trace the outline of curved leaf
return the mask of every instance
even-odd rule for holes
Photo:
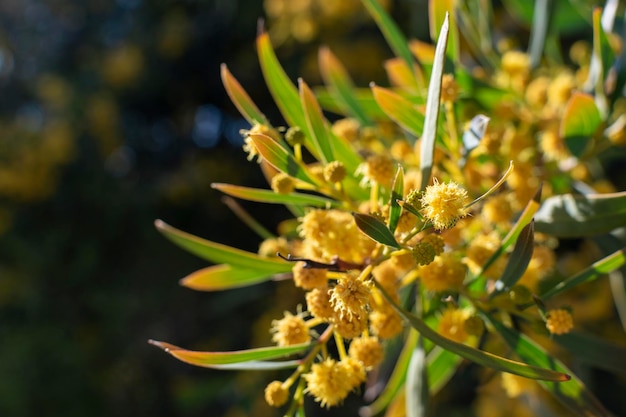
[[[404,185],[404,171],[401,165],[398,165],[397,171],[393,181],[391,192],[390,200],[389,204],[390,208],[389,218],[388,222],[390,231],[394,232],[398,224],[400,217],[402,213],[402,207],[398,202],[403,199]]]
[[[357,227],[364,233],[376,242],[399,249],[400,247],[393,234],[386,225],[375,217],[367,214],[359,213],[353,213]]]
[[[396,93],[388,89],[373,85],[372,90],[375,99],[378,104],[389,117],[412,134],[417,137],[421,136],[424,126],[424,115],[417,110],[413,103]]]
[[[160,220],[155,220],[155,226],[163,235],[182,248],[202,258],[215,263],[226,263],[236,267],[254,269],[260,270],[271,273],[287,272],[291,270],[292,266],[290,263],[275,259],[261,257],[253,253],[234,248],[207,240],[182,231],[171,226]]]
[[[348,73],[341,63],[328,47],[322,47],[319,51],[319,61],[320,71],[323,78],[328,87],[331,94],[346,112],[353,117],[358,120],[361,125],[366,126],[372,124],[368,116],[361,106],[354,93],[354,85]]]
[[[429,84],[424,123],[424,130],[421,138],[420,157],[420,169],[422,174],[420,190],[424,190],[430,181],[434,156],[435,142],[437,135],[438,120],[440,111],[441,83],[444,66],[446,48],[448,36],[448,15],[446,14],[437,43],[432,72]]]
[[[603,234],[619,227],[626,226],[626,192],[619,193],[577,196],[569,194],[550,197],[545,200],[535,215],[535,231],[561,237],[570,238]]]
[[[282,347],[277,346],[251,349],[227,352],[208,352],[188,350],[165,342],[149,340],[149,343],[162,349],[179,360],[192,365],[211,368],[217,366],[273,359],[303,352],[310,348],[312,344],[302,344]]]
[[[591,138],[598,130],[602,124],[602,120],[600,112],[597,107],[594,99],[591,95],[579,92],[574,92],[570,98],[565,108],[560,126],[560,134],[563,138],[567,147],[574,156],[580,157],[586,149]]]
[[[225,64],[221,64],[221,79],[229,97],[240,113],[252,126],[256,123],[269,126],[269,123],[264,115],[250,98],[246,92],[235,78],[230,72]]]
[[[301,79],[298,80],[299,85],[300,99],[308,128],[311,135],[310,138],[313,145],[316,149],[317,153],[320,157],[321,162],[327,163],[334,160],[333,151],[329,138],[329,134],[327,130],[327,123],[324,117],[314,94],[305,82]]]
[[[514,286],[522,276],[526,270],[533,254],[534,244],[534,232],[533,221],[523,228],[516,242],[513,250],[501,277],[496,283],[496,290],[491,294],[493,296]]]
[[[572,332],[566,334],[553,336],[554,340],[564,347],[581,361],[593,366],[600,368],[613,373],[616,372],[626,375],[626,347],[612,343],[606,340],[590,334]]]
[[[312,185],[315,185],[315,181],[308,175],[304,166],[298,161],[284,148],[270,137],[262,134],[253,134],[248,135],[253,142],[258,152],[268,164],[290,176]]]
[[[407,413],[407,417],[425,417],[428,409],[429,391],[427,372],[428,366],[427,361],[427,357],[423,342],[423,338],[420,337],[417,345],[413,350],[407,371],[405,389]]]
[[[354,96],[358,104],[363,110],[368,118],[373,120],[388,119],[388,117],[376,102],[370,88],[355,88],[353,91]],[[319,102],[323,109],[342,115],[344,114],[344,110],[340,101],[326,89],[324,89],[317,87],[319,88],[314,88],[315,93]]]
[[[437,345],[449,351],[478,364],[484,366],[497,370],[514,374],[528,378],[535,379],[558,382],[568,381],[570,377],[565,373],[541,367],[534,366],[504,358],[488,352],[482,351],[466,345],[458,343],[441,335],[431,328],[421,319],[398,306],[396,302],[392,300],[382,287],[375,281],[376,285],[385,298],[406,321],[424,337],[430,340]]]
[[[246,200],[265,203],[302,205],[318,207],[338,206],[340,203],[334,200],[320,196],[294,192],[287,194],[280,194],[270,190],[260,189],[221,183],[214,183],[210,186],[228,195]]]
[[[190,274],[179,281],[181,285],[194,290],[201,291],[218,291],[252,285],[267,281],[273,277],[274,273],[258,269],[243,268],[224,264],[220,264],[204,268]]]
[[[557,383],[544,380],[538,381],[542,386],[576,415],[583,417],[593,416],[598,417],[611,417],[597,399],[587,388],[565,365],[527,336],[505,326],[496,320],[492,320],[488,315],[484,318],[489,321],[509,346],[523,360],[535,366],[553,369],[564,374],[572,375],[568,381]]]
[[[541,295],[542,300],[546,300],[571,288],[582,283],[592,281],[598,278],[602,275],[607,274],[621,267],[626,264],[626,247],[593,263],[587,268],[573,276],[559,283],[553,287],[545,290]]]

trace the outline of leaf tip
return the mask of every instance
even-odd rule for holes
[[[167,352],[169,351],[169,348],[162,342],[156,340],[150,339],[148,341],[149,344],[157,347]]]
[[[164,221],[160,219],[156,219],[154,222],[154,225],[157,230],[162,230],[166,228],[167,226],[167,225]]]

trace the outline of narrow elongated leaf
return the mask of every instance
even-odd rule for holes
[[[293,369],[301,365],[301,360],[291,360],[289,361],[250,361],[232,364],[216,365],[206,366],[213,369],[221,370],[252,371],[267,371],[272,370]]]
[[[392,186],[390,200],[389,204],[390,208],[389,218],[388,223],[390,231],[394,232],[398,224],[400,217],[402,213],[402,206],[397,202],[403,199],[404,185],[404,171],[401,165],[399,165],[395,175]]]
[[[597,235],[607,233],[616,228],[626,226],[626,192],[619,193],[576,196],[569,194],[550,197],[545,200],[535,215],[535,231],[560,237],[569,238]]]
[[[285,261],[261,257],[255,254],[204,239],[182,231],[171,226],[160,220],[155,220],[155,228],[174,243],[186,250],[202,258],[215,263],[226,263],[236,267],[254,269],[272,273],[286,272],[292,269],[292,265]]]
[[[354,85],[347,71],[328,47],[322,47],[319,52],[319,61],[320,71],[325,83],[328,87],[330,92],[346,113],[358,120],[361,125],[366,126],[371,125],[371,121],[359,102],[354,93]]]
[[[533,221],[533,217],[539,208],[539,202],[541,194],[541,189],[539,189],[533,198],[527,205],[513,227],[505,237],[500,246],[489,259],[485,264],[481,270],[480,276],[501,256],[506,252],[510,245],[517,241],[518,238],[522,232],[531,221]]]
[[[386,225],[375,217],[367,214],[359,213],[353,213],[354,218],[357,226],[360,230],[376,242],[399,249],[400,247],[393,234]]]
[[[301,103],[304,110],[306,122],[310,133],[312,143],[320,157],[321,162],[327,163],[334,160],[333,151],[327,130],[327,125],[321,109],[313,93],[306,83],[302,79],[298,79]]]
[[[462,360],[461,357],[439,346],[435,346],[429,353],[428,358],[428,368],[427,372],[429,384],[429,388],[431,395],[434,395],[441,390],[454,374]]]
[[[537,367],[549,368],[561,373],[571,375],[569,381],[557,383],[545,380],[539,380],[540,384],[557,399],[577,416],[586,417],[590,416],[599,417],[611,417],[597,399],[587,388],[563,363],[547,352],[540,346],[525,335],[507,327],[497,321],[485,316],[509,346],[523,360]]]
[[[384,68],[391,85],[411,92],[415,92],[415,80],[417,76],[421,81],[423,77],[416,67],[413,68],[409,67],[403,59],[399,57],[395,57],[384,61]]]
[[[501,371],[523,376],[527,378],[559,382],[567,381],[570,378],[568,374],[548,368],[527,365],[527,364],[515,361],[456,342],[441,335],[431,328],[420,318],[398,306],[396,302],[392,300],[382,287],[377,282],[376,284],[384,297],[405,320],[424,337],[441,347],[464,358],[486,367]]]
[[[602,119],[593,97],[587,94],[579,92],[574,92],[570,98],[565,108],[560,126],[560,134],[563,138],[567,147],[574,156],[581,156],[586,149],[592,136],[596,133],[602,124]]]
[[[408,46],[408,42],[391,17],[386,12],[377,0],[362,0],[363,3],[372,17],[373,17],[390,47],[394,52],[396,56],[400,57],[405,61],[409,68],[413,68],[415,63],[411,52]],[[420,87],[417,83],[416,79],[416,86]]]
[[[273,50],[268,34],[264,32],[257,37],[257,51],[264,78],[272,96],[281,113],[290,126],[298,126],[305,134],[305,147],[317,158],[319,155],[316,148],[312,142],[311,137],[299,96],[298,90],[291,81],[280,64]]]
[[[603,86],[608,76],[610,70],[613,65],[615,59],[615,55],[608,38],[602,26],[602,9],[598,7],[593,10],[592,20],[593,22],[593,51],[594,59],[597,59],[601,65],[600,74],[601,75],[598,80],[598,86]]]
[[[559,283],[553,287],[545,290],[541,295],[542,300],[546,300],[571,288],[582,283],[592,281],[621,267],[626,264],[626,248],[621,249],[593,263],[587,268],[573,276]]]
[[[149,343],[162,349],[179,360],[195,366],[208,367],[212,367],[216,365],[225,365],[255,361],[261,361],[283,357],[294,354],[303,352],[310,348],[312,344],[301,344],[289,346],[275,346],[227,352],[208,352],[188,350],[165,342],[149,340]]]
[[[429,0],[429,24],[431,40],[436,41],[442,35],[437,33],[437,28],[442,27],[445,21],[449,19],[451,28],[449,32],[449,37],[447,49],[448,51],[448,55],[453,62],[458,63],[460,58],[459,41],[459,34],[455,20],[454,13],[457,7],[456,0]]]
[[[367,118],[373,120],[385,120],[389,118],[384,111],[378,105],[374,98],[370,88],[356,88],[353,93],[356,100],[365,113]],[[341,115],[345,115],[345,111],[341,102],[337,100],[335,96],[325,89],[318,88],[314,88],[314,90],[319,102],[323,109]]]
[[[290,176],[312,185],[316,184],[314,180],[308,175],[304,166],[298,161],[284,148],[268,136],[261,134],[250,134],[249,137],[253,142],[257,151],[269,165]]]
[[[246,92],[235,78],[230,72],[225,64],[221,64],[221,79],[229,97],[244,118],[252,125],[256,123],[269,126],[269,123],[264,115],[250,98]]]
[[[615,308],[623,329],[626,330],[626,265],[609,272],[609,280]],[[606,234],[593,239],[600,249],[603,254],[608,254],[620,249],[623,245],[621,240],[612,234]]]
[[[531,59],[531,68],[535,68],[539,65],[543,52],[546,39],[548,32],[553,10],[554,10],[553,3],[551,0],[537,0],[535,3],[533,15],[533,23],[531,26],[531,31],[530,42],[528,52]]]
[[[437,43],[433,67],[428,90],[424,123],[424,128],[421,140],[420,157],[420,169],[422,174],[420,190],[424,190],[430,180],[434,156],[435,142],[437,135],[437,131],[440,108],[441,86],[448,35],[448,16],[446,14]]]
[[[573,332],[565,334],[552,336],[555,341],[564,347],[581,361],[593,366],[603,369],[610,372],[617,372],[626,375],[626,347],[612,343],[606,340],[590,334]]]
[[[270,280],[273,277],[274,273],[259,269],[242,268],[225,264],[220,264],[204,268],[192,273],[179,281],[181,285],[197,291],[220,291],[228,289],[237,288],[256,284]]]
[[[496,283],[496,290],[491,294],[493,296],[514,286],[522,276],[526,270],[533,254],[534,242],[534,232],[533,221],[523,228],[516,242],[513,250],[501,278]]]
[[[417,137],[421,136],[424,126],[424,117],[410,101],[388,89],[376,86],[372,86],[372,92],[378,104],[389,117],[412,134]]]
[[[271,190],[260,189],[221,183],[214,183],[210,186],[228,195],[250,201],[278,204],[288,204],[321,207],[337,206],[341,203],[331,199],[319,196],[301,193],[293,192],[289,194],[278,194]]]

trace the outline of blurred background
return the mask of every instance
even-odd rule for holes
[[[243,226],[209,186],[214,181],[266,188],[256,164],[246,162],[239,130],[248,127],[226,96],[219,77],[220,63],[225,63],[275,126],[282,122],[263,82],[253,46],[259,18],[264,18],[282,64],[293,79],[301,74],[309,84],[320,85],[316,61],[318,46],[328,43],[346,66],[357,84],[364,87],[371,81],[386,84],[381,61],[392,55],[359,1],[273,0],[87,0],[0,0],[0,308],[0,416],[218,416],[275,415],[263,402],[262,389],[276,375],[231,373],[195,368],[174,360],[146,342],[151,338],[198,350],[240,349],[269,343],[269,322],[302,301],[289,284],[273,283],[218,294],[200,293],[178,286],[177,280],[207,264],[171,244],[156,232],[152,222],[158,218],[190,233],[255,252],[261,239]],[[407,36],[428,40],[426,0],[402,0],[385,2]],[[288,214],[275,207],[243,204],[272,231]],[[522,26],[520,40],[529,36]]]

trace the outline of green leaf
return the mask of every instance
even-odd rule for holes
[[[327,198],[319,196],[301,193],[293,192],[289,194],[283,194],[275,193],[274,191],[220,183],[214,183],[210,186],[228,195],[250,201],[278,204],[288,204],[321,207],[335,207],[340,205],[340,202]]]
[[[388,89],[376,86],[372,86],[372,90],[375,100],[387,115],[390,118],[412,134],[417,137],[421,136],[424,126],[424,115],[418,111],[413,103],[396,93]]]
[[[261,361],[278,358],[294,354],[303,352],[310,348],[311,344],[302,344],[283,347],[279,346],[259,348],[227,352],[205,352],[188,350],[162,341],[149,340],[149,343],[162,349],[180,361],[193,365],[202,367],[224,369],[224,365],[241,364],[248,365],[255,364],[259,365],[259,369],[267,369],[268,363],[262,363],[260,364],[256,361]],[[301,361],[291,361],[287,363],[289,367],[297,366]],[[253,367],[249,368],[238,368],[241,369],[256,369]],[[280,362],[275,364],[281,366]],[[234,367],[230,369],[238,369]]]
[[[580,11],[575,8],[572,1],[555,1],[555,7],[552,16],[553,20],[551,23],[556,31],[561,34],[570,34],[589,27],[589,21],[584,18],[590,15],[590,10],[586,10]],[[528,27],[532,26],[534,10],[534,2],[526,0],[504,0],[502,4],[509,10],[509,14],[514,18],[523,23]]]
[[[505,237],[500,246],[488,260],[482,268],[479,275],[483,275],[486,270],[516,241],[522,232],[533,220],[533,217],[539,208],[539,202],[541,194],[541,190],[540,188],[529,202],[513,227]]]
[[[513,250],[501,278],[496,283],[496,289],[491,295],[492,297],[514,286],[522,276],[526,270],[533,254],[534,242],[534,232],[533,221],[526,225],[522,230],[516,242]]]
[[[276,169],[288,175],[311,185],[316,185],[315,181],[308,175],[304,166],[298,161],[284,148],[270,137],[262,134],[250,134],[249,137],[253,142],[258,152],[268,164],[272,166]]]
[[[390,209],[388,224],[390,232],[394,232],[397,226],[402,212],[402,206],[397,202],[403,199],[404,185],[404,171],[401,165],[398,165],[397,171],[393,181],[389,205]]]
[[[273,277],[273,273],[259,269],[242,268],[225,264],[220,264],[207,267],[199,270],[181,279],[180,284],[188,288],[199,291],[220,291],[228,289],[244,287],[267,281]]]
[[[616,228],[626,226],[626,192],[619,193],[588,195],[575,195],[568,194],[549,197],[543,203],[535,216],[535,228],[537,232],[553,235],[558,237],[569,238],[597,235],[607,233]]]
[[[560,134],[563,138],[567,147],[574,156],[580,157],[588,146],[590,139],[598,130],[602,124],[602,119],[593,97],[587,94],[579,92],[574,92],[570,98],[565,108],[560,125]]]
[[[273,50],[268,34],[264,32],[257,37],[257,51],[264,78],[272,96],[282,115],[290,126],[298,126],[305,134],[305,146],[317,159],[319,156],[318,152],[312,141],[311,136],[300,100],[298,91],[281,66]]]
[[[441,84],[444,66],[446,48],[448,36],[448,16],[447,14],[442,25],[436,48],[432,72],[428,89],[423,133],[421,138],[420,159],[420,169],[422,174],[420,190],[424,190],[430,181],[432,169],[440,108]]]
[[[558,283],[558,284],[551,288],[545,289],[541,296],[544,301],[571,288],[582,283],[592,281],[598,278],[602,275],[607,274],[621,267],[626,264],[626,248],[623,248],[593,263],[588,267],[582,271],[567,279]]]
[[[221,79],[229,97],[240,113],[251,125],[258,124],[269,126],[270,125],[263,113],[258,108],[246,92],[235,78],[230,72],[225,64],[221,64]]]
[[[385,112],[381,109],[374,98],[370,88],[356,88],[353,93],[356,100],[365,113],[367,118],[372,120],[389,119]],[[342,115],[346,115],[341,103],[326,89],[314,88],[315,93],[322,108],[328,111]]]
[[[608,38],[602,26],[602,9],[598,7],[593,10],[592,18],[593,28],[593,56],[592,60],[596,60],[600,65],[600,73],[597,82],[597,87],[596,92],[604,94],[603,87],[615,60],[615,55]]]
[[[543,53],[545,41],[549,30],[550,22],[552,18],[553,4],[552,0],[538,0],[533,3],[535,3],[533,13],[533,22],[531,26],[531,32],[529,50],[529,55],[531,59],[531,67],[536,68],[539,64]]]
[[[459,34],[455,20],[456,0],[429,0],[429,26],[431,39],[434,41],[439,40],[440,33],[438,37],[437,29],[443,26],[444,22],[449,18],[451,27],[450,31],[447,49],[448,49],[448,55],[453,63],[458,63],[460,58],[459,41]]]
[[[225,263],[235,267],[254,269],[271,273],[287,272],[291,270],[292,264],[281,260],[261,257],[255,254],[203,239],[182,231],[171,226],[160,220],[156,220],[155,223],[157,230],[174,243],[184,249],[202,258],[215,263]]]
[[[381,5],[377,0],[361,0],[368,10],[368,11],[374,19],[394,53],[405,61],[409,68],[413,68],[415,63],[413,56],[408,46],[408,42],[393,20],[385,11]],[[419,86],[416,79],[415,85],[419,88]]]
[[[429,353],[428,358],[428,369],[427,371],[431,395],[433,395],[440,391],[455,373],[462,359],[461,357],[439,346],[435,346]]]
[[[334,160],[333,151],[328,135],[327,123],[324,117],[314,94],[305,82],[301,79],[298,79],[301,103],[304,110],[307,126],[311,136],[311,140],[320,158],[321,162],[327,163]]]
[[[340,105],[345,112],[356,119],[363,126],[371,125],[371,121],[359,102],[354,91],[354,85],[348,73],[341,63],[327,46],[319,49],[319,63],[321,75],[331,94]]]
[[[608,273],[610,286],[615,308],[623,329],[626,330],[626,266],[623,266]],[[600,249],[602,254],[608,254],[620,249],[623,245],[621,240],[612,234],[605,235],[599,236],[593,239]]]
[[[354,218],[357,226],[360,230],[376,242],[399,249],[400,246],[395,239],[393,234],[386,225],[375,217],[367,214],[359,213],[353,213]]]
[[[396,302],[392,300],[383,288],[375,281],[376,285],[384,297],[405,320],[424,337],[428,339],[437,345],[451,352],[476,363],[493,369],[514,374],[528,378],[560,382],[566,381],[570,378],[567,374],[549,369],[529,365],[498,356],[494,354],[476,349],[472,347],[456,342],[441,335],[432,329],[421,319],[398,306]]]
[[[554,340],[565,348],[579,360],[588,364],[605,370],[612,373],[618,372],[626,375],[626,348],[593,335],[581,333],[572,332],[561,335],[553,335]]]
[[[538,381],[541,385],[565,406],[569,408],[574,414],[583,417],[593,416],[598,417],[611,417],[602,405],[580,380],[560,361],[541,347],[527,336],[505,326],[485,315],[485,319],[489,321],[509,346],[523,360],[537,367],[548,368],[560,373],[571,375],[570,381],[557,383],[549,381]]]

